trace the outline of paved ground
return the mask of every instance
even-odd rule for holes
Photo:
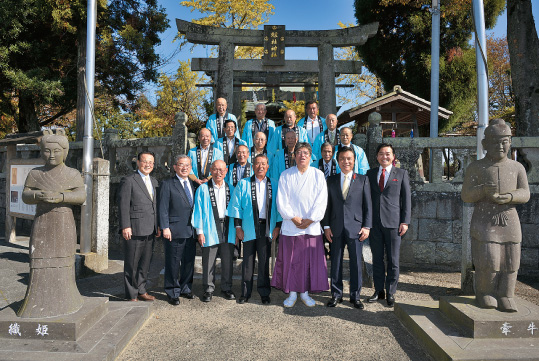
[[[300,359],[329,360],[347,359],[358,360],[429,360],[429,358],[384,303],[367,304],[364,311],[355,310],[347,301],[332,310],[324,306],[330,296],[328,292],[313,296],[318,304],[313,308],[308,308],[299,301],[292,310],[281,307],[285,295],[279,291],[272,292],[272,304],[268,306],[261,304],[257,294],[244,306],[221,298],[217,292],[212,302],[205,304],[198,299],[190,300],[181,299],[181,305],[176,307],[168,304],[164,293],[159,286],[159,273],[163,264],[162,257],[155,255],[152,267],[152,286],[150,292],[157,297],[154,315],[117,359],[124,360],[247,359],[252,360]],[[8,245],[2,240],[0,244],[0,310],[24,298],[28,275],[27,240]],[[422,272],[403,269],[396,300],[432,300],[444,295],[454,295],[459,294],[460,274],[452,272]],[[79,288],[84,295],[111,295],[111,302],[120,298],[123,292],[121,271],[122,262],[113,260],[107,273],[87,277],[78,281]],[[517,287],[518,296],[539,304],[539,278],[520,278]],[[202,296],[201,278],[197,273],[194,289],[196,296]],[[235,277],[234,291],[239,294],[239,276]],[[362,294],[366,296],[372,294],[373,289],[363,287]]]

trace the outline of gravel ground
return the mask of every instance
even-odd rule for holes
[[[318,304],[313,308],[308,308],[299,301],[292,309],[286,309],[281,305],[286,296],[276,289],[272,293],[272,304],[268,306],[261,304],[257,294],[246,304],[240,305],[217,296],[207,305],[198,299],[190,300],[181,299],[181,305],[176,307],[169,305],[163,292],[156,290],[155,313],[117,360],[176,360],[199,359],[296,360],[300,359],[319,360],[351,359],[356,360],[431,360],[421,347],[400,323],[390,308],[386,307],[384,302],[369,304],[361,311],[353,308],[347,301],[335,308],[328,308],[324,305],[330,297],[329,292],[313,295]],[[459,295],[460,273],[452,272],[423,272],[404,270],[401,274],[396,301],[436,300],[445,295]],[[517,295],[537,304],[539,280],[531,278],[518,283]],[[195,280],[194,292],[199,296],[203,293],[200,280]],[[369,296],[374,292],[372,288],[363,288],[362,295]],[[239,281],[235,280],[234,291],[239,294]]]

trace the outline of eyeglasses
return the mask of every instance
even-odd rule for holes
[[[297,150],[296,155],[300,156],[298,155],[310,156],[311,154],[310,152],[306,151],[298,151]]]

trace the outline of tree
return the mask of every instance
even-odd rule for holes
[[[177,112],[184,112],[187,116],[187,126],[190,132],[197,133],[206,118],[206,109],[204,103],[208,91],[203,88],[197,88],[196,84],[203,81],[203,77],[190,70],[191,65],[191,61],[179,61],[179,66],[176,75],[169,77],[162,73],[158,81],[159,87],[157,94],[157,106],[153,107],[147,100],[140,103],[137,112],[141,127],[141,136],[146,137],[171,135],[174,124],[174,117]]]
[[[235,29],[255,29],[268,22],[269,16],[273,14],[274,6],[267,0],[187,0],[179,2],[181,6],[191,7],[191,11],[197,11],[204,15],[202,18],[192,20],[193,23],[210,26]],[[235,53],[235,57],[240,58],[261,58],[263,49],[260,47],[237,47]]]
[[[431,14],[424,1],[416,0],[355,0],[355,14],[359,24],[367,24],[375,21],[379,22],[379,30],[376,36],[370,39],[363,45],[358,47],[358,51],[368,69],[382,80],[385,89],[390,89],[395,85],[400,85],[407,91],[426,99],[430,99],[430,86]],[[471,13],[471,2],[464,0],[448,0],[442,2],[441,15],[440,68],[440,85],[439,94],[440,106],[445,107],[454,112],[450,123],[440,124],[441,131],[471,118],[476,91],[471,87],[476,83],[475,74],[475,58],[470,43],[473,26],[473,19]],[[486,28],[491,28],[504,8],[505,0],[484,0]]]
[[[86,46],[81,43],[86,26],[86,0],[5,0],[0,3],[0,20],[3,25],[0,29],[0,110],[2,117],[9,117],[16,125],[19,132],[26,132],[53,123],[75,109],[77,100],[77,47]],[[125,107],[134,102],[138,93],[147,82],[156,80],[159,57],[154,51],[154,46],[160,43],[159,34],[169,26],[164,9],[158,6],[156,0],[98,0],[97,10],[96,80],[106,93],[112,95],[114,104],[121,104]]]
[[[341,83],[353,85],[355,86],[352,88],[345,88],[341,92],[337,91],[337,99],[344,104],[349,104],[353,107],[361,104],[369,100],[376,98],[377,94],[377,89],[379,81],[377,77],[373,74],[364,66],[361,74],[343,74],[337,77],[336,83]],[[358,53],[354,47],[346,47],[336,49],[335,54],[335,60],[362,61]],[[355,26],[352,24],[344,24],[340,21],[338,24],[341,28],[345,28]]]
[[[539,41],[533,18],[531,0],[507,0],[507,35],[510,57],[512,85],[515,101],[516,133],[521,136],[539,136]]]
[[[496,38],[490,35],[487,39],[487,44],[489,71],[489,118],[502,118],[508,121],[512,121],[514,116],[514,97],[511,84],[511,72],[508,46],[506,37],[500,38]]]

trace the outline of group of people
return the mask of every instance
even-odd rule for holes
[[[362,279],[362,243],[369,237],[372,251],[375,292],[367,301],[371,302],[386,299],[389,307],[394,304],[399,272],[399,254],[401,238],[406,232],[410,222],[411,196],[407,171],[394,167],[395,153],[391,144],[381,144],[377,150],[378,167],[370,169],[364,150],[351,143],[353,135],[351,128],[337,129],[337,117],[332,113],[325,119],[318,116],[318,105],[315,101],[306,103],[306,116],[297,122],[294,110],[286,110],[283,125],[276,127],[274,122],[266,118],[266,106],[260,102],[255,109],[256,119],[247,121],[240,139],[237,118],[227,112],[227,101],[220,97],[216,102],[216,113],[210,117],[198,134],[199,145],[175,159],[173,177],[162,182],[160,187],[151,175],[156,157],[150,152],[141,152],[138,157],[136,172],[122,179],[119,191],[120,232],[125,240],[125,266],[124,275],[126,299],[150,301],[155,298],[147,293],[146,284],[154,237],[162,234],[165,252],[165,291],[171,304],[180,305],[180,297],[194,299],[192,289],[196,243],[202,248],[203,288],[202,302],[211,302],[215,289],[215,268],[217,255],[221,260],[221,295],[228,300],[235,300],[236,296],[232,290],[233,261],[243,254],[240,304],[248,302],[252,295],[255,257],[258,261],[257,291],[263,304],[271,303],[270,295],[272,286],[290,295],[284,302],[284,307],[293,307],[299,297],[309,308],[316,304],[309,294],[331,289],[331,298],[326,305],[333,308],[343,301],[342,269],[344,248],[348,247],[350,262],[350,301],[357,309],[365,308],[360,298]],[[269,261],[271,242],[278,242],[278,251],[273,274],[270,281]],[[329,285],[324,243],[325,238],[330,244],[331,273]]]

